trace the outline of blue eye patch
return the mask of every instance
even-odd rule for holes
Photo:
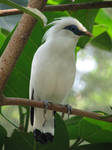
[[[85,35],[85,32],[82,31],[78,29],[79,28],[75,25],[68,25],[70,26],[66,26],[64,29],[72,31],[74,34],[81,36],[81,35]]]

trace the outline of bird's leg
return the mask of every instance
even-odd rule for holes
[[[46,116],[45,116],[47,112],[49,102],[46,100],[43,101],[44,105],[44,109],[43,114],[44,119],[43,126],[44,126],[47,120],[46,121]]]
[[[69,115],[71,114],[72,109],[71,105],[67,104],[65,106],[67,109],[68,117],[69,119]],[[62,114],[62,118],[64,118],[64,113],[65,115],[64,111]]]
[[[35,129],[33,132],[35,140],[38,142],[40,142],[42,144],[47,144],[48,142],[52,142],[53,141],[53,137],[55,137],[50,133],[46,132],[46,133],[39,131],[41,130]],[[46,115],[48,107],[48,104],[51,103],[46,100],[44,100],[43,103],[44,103],[44,107],[43,114],[44,120],[42,126],[44,127],[46,123],[47,119],[46,120]]]

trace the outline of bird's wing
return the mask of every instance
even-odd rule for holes
[[[30,114],[30,118],[31,124],[33,127],[34,119],[34,107],[31,107]],[[31,92],[31,98],[29,99],[33,100],[34,98],[34,89],[32,89]]]

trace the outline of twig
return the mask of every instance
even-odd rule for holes
[[[52,6],[54,5],[50,6],[46,6],[44,9],[44,11],[58,11],[71,10],[86,9],[94,9],[98,8],[96,9],[101,8],[107,8],[112,7],[112,1],[106,1],[102,2],[90,2],[86,3],[72,4],[68,4],[56,5]]]
[[[75,11],[73,10],[86,9],[93,9],[104,8],[108,8],[112,7],[112,1],[106,1],[102,2],[91,2],[87,3],[73,4],[69,4],[55,5],[50,5],[44,6],[46,7],[42,10],[45,11],[62,11],[67,10],[71,10]],[[0,16],[5,16],[14,15],[20,14],[24,13],[17,9],[7,9],[5,10],[0,10]]]
[[[32,101],[29,100],[24,98],[5,98],[1,101],[0,102],[0,106],[7,105],[18,105],[27,106],[31,106],[35,107],[44,108],[45,106],[44,102],[34,100]],[[83,111],[78,109],[72,109],[71,114],[79,116],[93,118],[99,120],[107,121],[108,122],[112,122],[112,117],[103,119],[101,118],[102,116],[96,113]],[[67,109],[64,105],[49,103],[48,105],[48,109],[51,110],[52,110],[60,112],[67,113]]]
[[[0,10],[0,16],[3,17],[1,16],[5,16],[14,15],[20,14],[24,13],[17,9],[6,9],[4,10]]]
[[[25,45],[28,39],[30,34],[31,34],[33,28],[36,23],[36,19],[31,16],[27,14],[24,14],[21,19],[14,33],[5,50],[0,58],[0,91],[2,91],[11,72],[15,65],[17,60],[21,53],[24,48]],[[40,9],[40,10],[43,9],[44,3],[48,0],[29,0],[29,2],[28,6],[34,8],[34,7]]]

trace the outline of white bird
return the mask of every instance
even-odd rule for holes
[[[30,99],[41,100],[47,100],[48,102],[57,103],[62,103],[63,100],[67,95],[70,91],[74,82],[75,74],[75,55],[74,51],[80,36],[85,35],[91,36],[91,33],[87,31],[87,30],[77,19],[70,17],[64,17],[56,20],[49,24],[53,25],[45,34],[43,38],[45,42],[38,49],[35,54],[33,58],[31,70],[30,87],[29,95]],[[35,135],[39,140],[38,135],[43,138],[43,134],[44,134],[48,135],[48,139],[50,139],[49,135],[54,135],[54,121],[53,112],[49,110],[48,109],[44,117],[43,109],[37,108],[33,108],[32,106],[31,111],[31,123],[35,132]],[[47,135],[43,142],[42,143],[46,142]],[[47,134],[47,133],[51,133],[51,134]]]

